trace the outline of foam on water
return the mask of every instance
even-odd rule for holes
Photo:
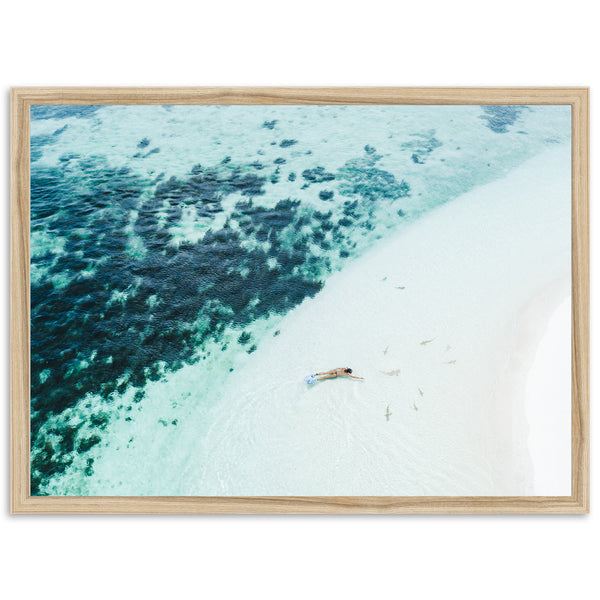
[[[186,494],[180,472],[195,441],[209,430],[215,403],[228,401],[220,395],[232,371],[249,362],[262,339],[276,335],[284,314],[320,289],[327,277],[382,238],[398,231],[420,215],[470,189],[500,177],[546,147],[570,139],[569,107],[385,106],[194,106],[110,106],[89,108],[32,107],[32,457],[34,494]]]

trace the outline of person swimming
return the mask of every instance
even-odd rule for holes
[[[352,375],[352,368],[337,368],[335,369],[315,374],[315,378],[319,381],[332,378],[336,378],[342,376],[346,376],[355,379],[365,380],[363,379],[365,378]]]

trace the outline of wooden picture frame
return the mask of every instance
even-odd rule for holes
[[[589,89],[583,88],[176,88],[12,88],[11,93],[11,512],[28,513],[584,513],[589,512]],[[572,487],[570,496],[478,497],[417,497],[359,496],[337,497],[116,497],[31,496],[30,491],[30,453],[29,400],[30,362],[29,331],[30,327],[29,246],[30,128],[29,109],[31,105],[192,104],[232,105],[275,104],[341,104],[390,104],[441,105],[464,104],[523,105],[546,104],[571,106],[572,120],[572,386]]]

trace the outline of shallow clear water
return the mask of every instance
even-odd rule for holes
[[[32,487],[33,494],[184,494],[177,472],[190,449],[180,432],[189,418],[210,428],[210,411],[230,373],[246,365],[265,336],[276,336],[285,313],[320,291],[327,277],[373,245],[427,211],[475,187],[498,178],[548,146],[570,140],[570,107],[386,106],[156,106],[66,107],[31,107]],[[143,462],[152,444],[170,449],[137,482],[119,480],[123,460]],[[99,479],[98,471],[112,475]]]

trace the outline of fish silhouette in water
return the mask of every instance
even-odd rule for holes
[[[386,355],[388,351],[389,347],[390,346],[385,346],[387,347],[383,350],[383,354]]]
[[[451,361],[447,361],[443,364],[455,364],[456,362],[456,360],[449,360]]]
[[[392,416],[393,412],[392,414],[389,409],[389,404],[386,409],[385,417],[388,422],[391,415]]]
[[[427,340],[421,341],[420,344],[424,346],[434,341],[436,339],[434,336],[434,338]]]
[[[399,376],[400,372],[400,369],[395,369],[397,370],[385,371],[379,371],[385,375],[390,376]]]
[[[404,290],[405,288],[405,286],[395,286],[395,289]]]
[[[420,395],[422,398],[424,394],[422,390],[420,389],[422,388],[418,388],[418,390],[420,394]]]

